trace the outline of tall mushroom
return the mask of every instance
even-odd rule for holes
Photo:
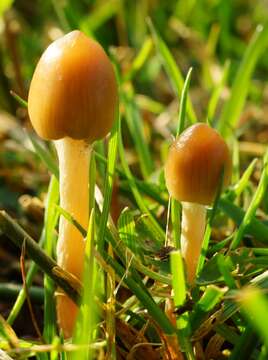
[[[51,44],[44,52],[35,70],[30,87],[28,101],[29,115],[34,128],[41,138],[54,140],[58,154],[60,175],[60,206],[68,212],[86,229],[88,224],[89,212],[89,191],[88,187],[89,175],[89,158],[91,150],[91,145],[94,141],[107,135],[113,125],[118,98],[116,81],[112,65],[104,51],[100,45],[77,30],[69,33]],[[84,250],[84,239],[75,227],[61,216],[59,227],[59,236],[57,248],[57,256],[59,265],[80,279],[82,278]],[[57,313],[59,325],[66,337],[71,337],[77,314],[77,307],[66,295],[61,293],[57,298]]]
[[[223,186],[229,183],[231,175],[231,160],[228,148],[225,142],[222,138],[214,129],[203,123],[197,123],[184,131],[171,145],[166,163],[165,170],[166,185],[171,196],[182,203],[181,246],[186,265],[187,276],[189,283],[193,283],[200,253],[205,229],[206,219],[206,206],[212,203],[218,189],[222,171],[224,171]]]

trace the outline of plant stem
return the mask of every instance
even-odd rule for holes
[[[84,141],[76,140],[67,137],[60,140],[55,141],[59,159],[60,181],[60,206],[66,211],[84,228],[88,228],[89,210],[89,161],[90,147]],[[84,238],[74,225],[61,216],[59,227],[59,237],[57,245],[57,262],[61,267],[74,275],[80,280],[83,275],[83,262],[85,250],[85,242]],[[78,311],[77,307],[69,297],[59,292],[57,299],[57,314],[59,324],[64,333],[65,337],[70,337],[72,334]]]
[[[12,283],[1,283],[0,286],[0,293],[1,301],[3,302],[12,300],[16,299],[18,295],[19,295],[23,288],[21,285]],[[44,300],[44,292],[43,288],[35,286],[31,286],[28,290],[31,299],[34,303],[42,305]]]
[[[8,325],[12,325],[17,317],[26,299],[26,292],[24,287],[21,287],[21,289],[13,306],[10,312],[7,321]],[[33,280],[38,270],[37,264],[33,261],[32,261],[26,275],[26,284],[28,288],[30,288]],[[43,229],[39,242],[39,246],[42,247],[45,239],[45,233]]]
[[[57,264],[53,259],[46,255],[46,254],[34,240],[4,211],[0,210],[0,228],[11,241],[21,249],[24,242],[25,242],[26,249],[26,253],[28,253],[31,259],[33,259],[40,268],[55,281],[55,283],[65,291],[75,303],[79,304],[82,290],[80,282],[76,278],[60,267]]]
[[[182,205],[181,242],[181,247],[182,255],[185,261],[186,265],[187,272],[187,276],[189,283],[193,283],[196,274],[196,270],[198,263],[199,258],[204,234],[206,225],[206,209],[204,205],[194,204],[196,203],[183,202]]]

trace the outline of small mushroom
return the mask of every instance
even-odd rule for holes
[[[51,44],[44,52],[35,70],[30,87],[28,101],[29,115],[34,128],[41,138],[54,140],[58,155],[60,176],[60,206],[68,212],[86,229],[88,225],[89,211],[89,158],[91,150],[91,145],[95,140],[105,137],[110,130],[114,120],[118,98],[116,80],[112,65],[104,51],[100,45],[77,30],[69,33]],[[82,236],[76,228],[61,216],[59,227],[59,236],[57,248],[57,258],[60,266],[74,275],[80,280],[82,276],[85,241]],[[77,306],[64,294],[60,293],[57,297],[57,313],[59,325],[66,337],[71,337],[77,314]]]
[[[188,282],[193,283],[200,253],[206,224],[206,206],[211,205],[219,188],[222,171],[224,171],[223,185],[226,186],[230,182],[232,165],[228,148],[225,142],[222,138],[214,129],[203,123],[197,123],[184,131],[171,145],[166,163],[165,170],[166,185],[171,196],[182,203],[181,244],[182,255],[185,259]]]

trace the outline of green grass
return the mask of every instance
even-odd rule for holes
[[[0,303],[4,310],[0,317],[0,348],[16,358],[25,359],[35,357],[39,360],[108,358],[112,360],[131,357],[143,360],[154,355],[170,358],[181,351],[184,359],[194,360],[198,350],[201,357],[252,360],[267,359],[268,347],[267,312],[268,260],[267,151],[262,156],[256,150],[256,143],[268,144],[266,119],[268,12],[261,1],[252,2],[211,1],[147,1],[127,2],[122,0],[61,2],[49,0],[31,4],[23,0],[19,3],[5,0],[0,6],[0,21],[5,30],[9,16],[16,31],[11,38],[0,34],[0,123],[8,127],[6,131],[0,124],[0,207],[6,209],[15,220],[5,227],[0,212],[0,255],[4,265],[0,267]],[[58,166],[53,144],[39,139],[26,122],[27,90],[37,59],[55,35],[77,28],[82,30],[102,44],[113,62],[119,89],[119,106],[110,136],[93,144],[90,163],[90,216],[88,229],[84,229],[63,209],[59,207]],[[168,149],[174,136],[178,137],[186,127],[197,122],[206,122],[217,129],[227,140],[233,159],[232,183],[225,189],[220,185],[212,208],[208,209],[207,224],[195,284],[188,284],[184,263],[180,250],[180,222],[181,204],[170,198],[165,185],[164,167]],[[86,247],[85,258],[77,260],[84,263],[80,310],[73,338],[66,340],[58,329],[55,312],[55,296],[57,277],[48,275],[39,255],[45,251],[49,259],[55,259],[59,215],[73,223],[85,238]],[[20,251],[10,250],[8,243],[21,234],[21,227],[39,243],[26,251],[26,292],[22,285],[19,264]],[[26,294],[30,296],[43,337],[41,341],[31,330],[29,319],[19,326],[20,318],[25,316]],[[46,209],[25,208],[19,198],[24,194],[39,198]],[[16,117],[14,124],[6,118],[6,113]],[[246,142],[249,150],[246,154],[242,146]],[[11,6],[12,10],[3,17],[3,12]],[[75,284],[67,277],[69,289]]]
[[[223,136],[226,137],[234,130],[238,122],[249,90],[249,86],[256,63],[264,50],[267,42],[268,36],[268,24],[264,24],[266,25],[257,27],[256,31],[245,53],[242,61],[236,75],[235,79],[233,83],[230,97],[223,110],[221,117],[220,116],[218,127]]]

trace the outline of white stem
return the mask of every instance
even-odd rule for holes
[[[182,255],[185,261],[186,265],[187,276],[189,283],[193,283],[195,276],[202,245],[205,230],[206,222],[206,209],[204,205],[196,204],[195,203],[183,202],[182,205],[182,213],[181,236],[181,247]]]
[[[60,206],[70,214],[86,229],[88,228],[89,210],[89,165],[90,147],[83,141],[64,138],[55,142],[59,160],[60,184]],[[85,241],[80,232],[69,222],[61,215],[59,226],[59,235],[57,247],[57,259],[59,266],[75,275],[78,279],[82,279],[83,269],[83,263],[85,247]],[[58,321],[66,337],[71,336],[77,313],[77,307],[66,295],[60,294],[57,298],[57,305]]]

